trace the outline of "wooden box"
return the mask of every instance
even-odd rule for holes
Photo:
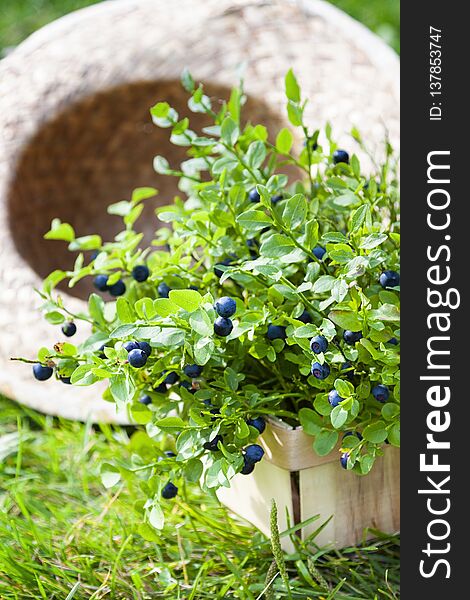
[[[331,520],[315,539],[315,543],[322,547],[328,545],[340,548],[357,544],[371,536],[365,530],[370,527],[389,533],[398,532],[400,525],[400,488],[399,468],[400,454],[398,448],[386,446],[384,456],[377,459],[370,473],[364,477],[345,470],[340,465],[338,448],[326,456],[320,457],[312,449],[312,437],[305,434],[301,428],[294,429],[279,421],[270,420],[259,442],[265,450],[265,456],[251,475],[237,475],[232,482],[231,488],[221,488],[217,493],[220,501],[230,509],[253,524],[269,537],[271,499],[275,499],[278,509],[279,528],[281,532],[288,528],[287,513],[291,525],[304,521],[315,515],[320,517],[301,531],[302,539],[306,538],[331,516]],[[281,538],[285,551],[292,551],[292,544],[287,537]]]

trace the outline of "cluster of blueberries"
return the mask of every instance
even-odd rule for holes
[[[214,326],[214,333],[219,336],[224,337],[229,336],[233,329],[233,324],[230,317],[234,315],[236,311],[236,303],[234,299],[226,296],[216,300],[214,307],[219,316],[215,319]]]
[[[252,473],[256,465],[262,458],[264,454],[263,448],[257,444],[249,444],[243,451],[243,459],[244,463],[240,473],[246,475]],[[178,494],[178,488],[173,482],[169,481],[163,488],[161,494],[164,499],[172,499]],[[216,435],[213,439],[204,443],[203,448],[211,452],[215,452],[219,450],[218,444],[223,441],[222,435]],[[247,424],[257,429],[260,434],[264,432],[266,424],[262,417],[255,417],[257,418],[247,420]],[[176,456],[172,451],[168,451],[164,454],[169,457],[174,457]]]
[[[126,284],[120,279],[109,287],[108,282],[109,277],[103,274],[99,274],[94,278],[93,283],[97,290],[103,292],[108,292],[113,296],[118,297],[124,295],[126,291]],[[140,282],[146,281],[150,275],[150,269],[145,265],[136,265],[133,269],[131,274],[135,281]]]
[[[151,355],[152,349],[149,343],[141,341],[128,341],[123,344],[124,349],[128,352],[128,361],[130,365],[136,368],[140,368],[145,365],[150,355]]]

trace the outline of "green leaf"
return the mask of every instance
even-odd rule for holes
[[[307,215],[307,202],[305,196],[302,194],[296,194],[288,200],[282,215],[286,227],[291,230],[295,229],[304,223]]]
[[[186,463],[184,471],[185,477],[186,480],[192,483],[197,483],[202,475],[203,469],[203,464],[199,459],[195,458],[190,458]]]
[[[317,435],[321,430],[323,425],[323,421],[321,417],[314,410],[307,408],[301,408],[298,414],[300,423],[304,431],[309,435]]]
[[[276,148],[280,154],[288,155],[292,147],[293,143],[293,137],[291,131],[287,128],[281,129],[276,138]]]
[[[384,442],[387,437],[387,432],[384,421],[379,420],[379,421],[374,422],[365,427],[362,434],[365,440],[369,441],[369,442],[378,444]]]
[[[168,298],[159,298],[154,301],[154,308],[157,314],[162,317],[166,317],[171,315],[175,313],[179,310],[178,306]]]
[[[315,281],[312,290],[315,293],[323,293],[331,290],[336,280],[333,276],[327,275],[322,275]]]
[[[383,417],[386,421],[390,421],[392,420],[400,414],[400,407],[398,404],[391,402],[384,404],[381,410],[381,413]]]
[[[299,105],[288,100],[287,108],[288,118],[291,124],[295,126],[301,126],[303,118],[303,112]]]
[[[65,318],[63,314],[57,311],[51,311],[49,312],[48,312],[44,315],[46,320],[50,323],[56,325],[62,324],[65,320]]]
[[[236,122],[230,117],[226,117],[222,123],[221,128],[221,137],[224,142],[228,145],[232,147],[236,144],[239,134],[239,128]]]
[[[51,229],[44,235],[44,239],[51,240],[61,240],[71,242],[75,239],[75,234],[74,230],[70,224],[61,222],[60,219],[53,219],[51,225]]]
[[[339,395],[344,399],[348,398],[348,397],[354,393],[354,388],[350,382],[345,381],[341,379],[336,379],[334,383],[334,386]]]
[[[296,78],[292,70],[290,68],[285,77],[285,94],[288,99],[293,102],[299,103],[301,98],[300,89]]]
[[[199,309],[191,314],[190,319],[190,324],[194,331],[204,337],[213,335],[213,324],[210,319],[206,311]]]
[[[95,250],[101,248],[102,244],[102,238],[98,235],[89,235],[74,239],[69,245],[68,248],[70,251],[83,250]]]
[[[375,310],[370,310],[368,313],[368,317],[370,320],[374,320],[394,322],[400,322],[400,312],[399,308],[395,305],[391,304],[384,304]]]
[[[101,480],[105,488],[109,489],[115,485],[120,481],[121,477],[119,469],[112,465],[107,463],[103,463],[101,467],[100,476],[101,476]]]
[[[263,229],[267,226],[272,225],[272,220],[265,212],[258,210],[249,209],[239,215],[236,219],[241,226],[248,231],[257,231]]]
[[[361,227],[364,222],[369,211],[369,205],[363,204],[358,208],[354,211],[351,217],[351,232],[357,232]]]
[[[259,140],[255,142],[251,143],[245,156],[245,159],[248,165],[253,169],[258,169],[262,164],[265,159],[266,155],[266,151],[265,144]]]
[[[131,197],[131,203],[136,204],[142,201],[153,197],[158,194],[158,190],[152,187],[140,187],[133,190]]]
[[[340,327],[347,330],[356,331],[360,331],[362,328],[362,322],[358,314],[352,311],[342,310],[334,310],[329,313],[328,318],[334,323]]]
[[[280,258],[290,253],[295,247],[294,242],[289,238],[281,234],[275,234],[266,239],[263,241],[260,250],[261,254],[269,258]]]
[[[388,433],[388,439],[390,443],[391,444],[396,447],[400,447],[400,422],[395,422],[389,430]]]
[[[383,233],[372,233],[361,240],[359,247],[362,249],[372,249],[380,245],[387,240],[387,235]]]
[[[335,429],[339,429],[347,421],[348,413],[343,407],[339,405],[334,407],[330,415],[331,424]]]
[[[334,430],[322,429],[317,435],[312,446],[319,456],[324,456],[328,454],[333,450],[336,445],[338,441],[339,436],[338,432]]]
[[[132,323],[135,319],[135,314],[129,302],[126,298],[118,297],[116,303],[116,312],[119,319],[122,323]]]
[[[86,386],[91,385],[97,381],[98,381],[98,377],[93,374],[92,369],[97,365],[93,364],[85,364],[81,365],[74,370],[71,376],[71,382],[73,385]]]
[[[187,68],[185,67],[181,75],[181,82],[185,90],[190,93],[194,92],[195,87],[195,83],[193,78],[191,74]]]
[[[169,298],[171,302],[188,312],[192,312],[196,310],[200,305],[202,301],[202,296],[198,291],[194,290],[187,289],[185,290],[173,290],[169,292]]]
[[[138,327],[133,324],[125,324],[120,326],[115,329],[110,333],[109,337],[113,339],[123,339],[129,337],[136,331]]]
[[[163,529],[165,519],[164,518],[163,510],[158,504],[154,504],[148,514],[148,519],[151,526],[158,530]]]
[[[340,264],[346,264],[354,257],[354,253],[352,249],[346,244],[335,244],[332,248],[328,248],[328,254],[331,259],[336,262]]]
[[[180,430],[185,428],[185,423],[181,417],[175,416],[169,416],[164,418],[157,421],[156,424],[160,429],[167,430]]]

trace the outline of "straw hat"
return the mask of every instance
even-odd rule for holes
[[[174,182],[160,178],[152,171],[152,156],[162,153],[176,163],[182,156],[178,148],[168,145],[167,136],[150,123],[148,108],[158,100],[167,100],[184,115],[187,99],[179,84],[180,72],[187,65],[196,80],[203,81],[209,94],[224,98],[238,77],[240,63],[246,63],[245,80],[249,101],[246,116],[275,129],[284,125],[283,75],[293,66],[306,97],[311,98],[307,117],[312,126],[323,126],[326,120],[332,121],[336,134],[350,145],[346,134],[354,123],[372,144],[383,141],[385,123],[393,140],[398,136],[398,57],[381,40],[340,11],[320,0],[113,0],[72,13],[36,32],[0,63],[1,96],[0,107],[0,390],[6,395],[45,412],[71,418],[127,421],[125,415],[116,416],[114,405],[101,400],[97,387],[76,388],[51,380],[40,384],[33,379],[29,366],[8,360],[14,355],[34,359],[38,348],[61,339],[60,329],[43,321],[37,311],[38,299],[33,290],[51,270],[69,266],[73,258],[62,242],[46,242],[42,237],[54,216],[73,224],[79,235],[98,232],[108,239],[115,233],[119,222],[105,213],[108,204],[128,197],[134,187],[151,185],[160,189],[160,202],[171,200]],[[62,294],[72,311],[81,310],[88,290],[85,283]],[[157,223],[144,217],[147,236],[152,234]],[[76,337],[87,335],[82,326]]]

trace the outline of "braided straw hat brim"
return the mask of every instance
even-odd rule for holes
[[[0,348],[0,390],[8,396],[44,412],[74,419],[127,422],[126,414],[116,415],[115,406],[100,399],[100,390],[95,386],[78,388],[50,380],[41,384],[33,379],[30,366],[10,361],[10,357],[35,358],[38,349],[64,339],[59,328],[42,320],[37,309],[40,302],[33,288],[41,288],[41,279],[55,268],[66,268],[72,259],[63,243],[42,240],[53,216],[72,223],[79,235],[98,232],[108,239],[120,229],[117,219],[106,214],[106,205],[128,197],[134,187],[151,185],[160,189],[158,200],[150,204],[140,224],[149,238],[158,224],[152,214],[156,204],[168,203],[175,192],[174,182],[160,178],[152,171],[152,157],[158,153],[167,156],[174,165],[185,156],[168,144],[167,133],[151,125],[148,108],[158,100],[167,100],[184,115],[187,99],[178,82],[182,69],[187,66],[197,81],[203,81],[208,94],[225,98],[231,86],[238,81],[240,65],[245,64],[244,81],[249,100],[247,114],[250,120],[266,124],[273,131],[286,124],[282,80],[290,66],[295,70],[305,96],[310,99],[306,118],[314,128],[332,122],[336,136],[347,148],[352,143],[347,134],[355,124],[373,148],[382,142],[386,128],[393,142],[398,138],[399,107],[398,92],[399,61],[396,55],[374,34],[332,6],[318,0],[112,0],[72,13],[35,33],[0,63],[0,232],[0,326],[2,337]],[[72,313],[82,310],[89,288],[85,284],[61,292]],[[74,343],[88,334],[81,323]],[[191,122],[203,127],[204,120],[193,116]]]

